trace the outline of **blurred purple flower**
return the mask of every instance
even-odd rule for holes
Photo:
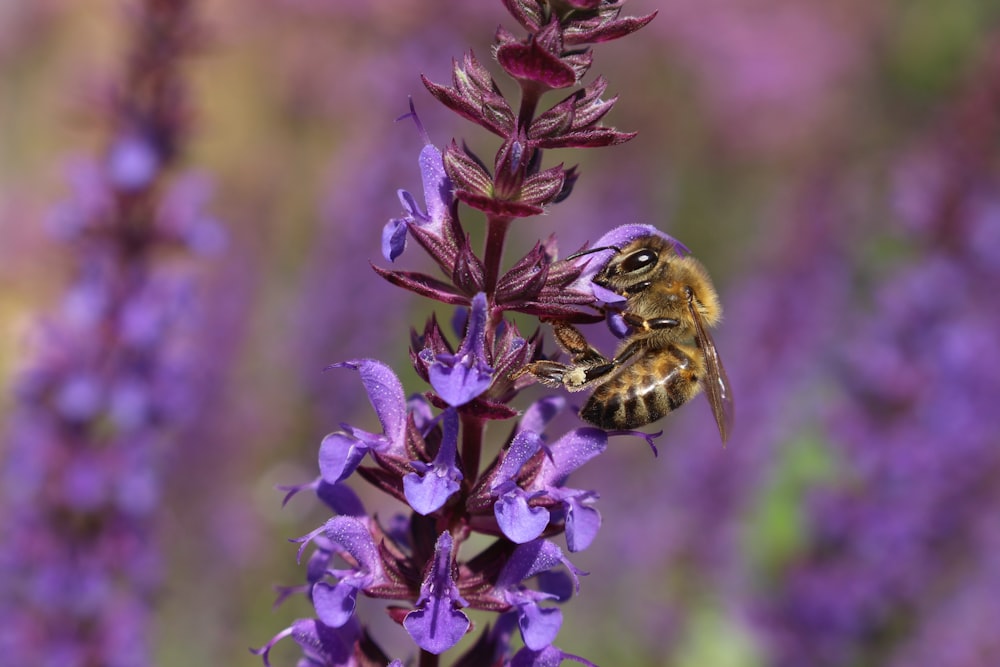
[[[856,6],[848,19],[831,5],[802,3],[786,0],[775,0],[762,4],[734,3],[723,0],[681,0],[663,8],[662,20],[655,23],[667,46],[673,46],[677,56],[693,69],[719,133],[737,150],[766,152],[794,150],[806,138],[816,142],[816,137],[850,130],[845,124],[838,125],[847,98],[842,93],[852,79],[863,75],[881,15],[873,6]]]
[[[149,664],[151,611],[162,579],[161,556],[155,539],[166,445],[189,425],[210,389],[195,335],[203,334],[189,278],[164,257],[196,249],[187,239],[170,233],[161,209],[175,188],[170,177],[186,133],[187,98],[180,71],[182,59],[191,52],[196,28],[190,2],[139,2],[131,16],[130,50],[120,78],[101,111],[111,130],[102,159],[77,161],[70,175],[72,195],[49,219],[50,230],[68,247],[73,276],[60,308],[42,323],[36,351],[15,383],[16,405],[5,430],[8,455],[3,470],[3,505],[9,517],[6,554],[0,561],[0,653],[15,664]],[[201,201],[188,209],[201,220],[209,220]]]
[[[975,592],[996,584],[996,531],[988,518],[996,513],[995,473],[1000,467],[995,399],[1000,393],[1000,346],[996,342],[1000,311],[982,308],[1000,288],[998,264],[980,261],[980,250],[970,236],[978,229],[977,211],[1000,205],[1000,177],[990,143],[997,137],[1000,98],[995,87],[980,86],[1000,73],[1000,52],[993,48],[939,132],[929,141],[921,140],[917,171],[910,151],[900,163],[895,197],[910,255],[885,272],[874,286],[871,308],[854,316],[840,350],[840,393],[831,404],[825,426],[844,472],[844,482],[827,484],[812,493],[805,510],[810,532],[769,595],[760,601],[762,622],[775,665],[928,664],[948,666],[989,664],[999,645],[995,632],[961,620],[994,614],[996,602]]]

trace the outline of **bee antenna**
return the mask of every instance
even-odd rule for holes
[[[606,250],[611,250],[616,253],[620,253],[621,249],[615,246],[604,246],[582,250],[566,257],[565,260],[568,261],[590,254]]]

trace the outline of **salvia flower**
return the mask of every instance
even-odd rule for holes
[[[487,312],[485,294],[479,293],[473,298],[472,307],[468,318],[466,334],[456,354],[441,353],[431,357],[432,351],[426,347],[421,353],[427,365],[428,379],[436,394],[450,406],[458,407],[467,403],[485,392],[492,382],[494,370],[486,358],[485,341]]]
[[[328,570],[329,574],[340,580],[334,585],[321,581],[314,584],[311,594],[319,619],[332,627],[340,627],[352,617],[358,592],[375,585],[381,585],[387,581],[381,565],[378,548],[370,532],[367,522],[353,517],[334,517],[322,529],[323,535],[334,545],[334,549],[348,558],[353,565],[347,570]]]
[[[346,424],[341,424],[343,430],[327,435],[322,442],[320,450],[320,470],[323,480],[333,485],[350,476],[367,453],[388,457],[404,457],[407,427],[406,414],[406,401],[401,382],[388,366],[375,360],[362,359],[333,364],[328,368],[348,368],[359,371],[370,401],[384,429],[381,434],[370,433]]]
[[[383,229],[383,256],[389,261],[394,261],[405,250],[407,231],[419,227],[424,244],[436,259],[446,265],[455,259],[446,254],[437,257],[432,249],[444,249],[439,242],[443,239],[445,223],[449,218],[452,201],[452,186],[445,171],[441,151],[432,144],[410,101],[410,113],[405,116],[413,119],[425,144],[418,158],[423,186],[426,211],[421,209],[412,194],[404,190],[398,190],[398,196],[406,212],[404,217],[390,220]]]
[[[433,654],[440,654],[452,647],[463,637],[470,625],[470,619],[455,607],[467,607],[469,603],[461,597],[452,572],[453,564],[453,540],[448,532],[443,532],[439,537],[416,603],[415,609],[404,617],[403,626],[421,649]]]
[[[411,461],[410,465],[416,471],[403,476],[404,494],[410,506],[419,514],[426,515],[438,510],[459,489],[463,474],[457,466],[457,451],[459,431],[458,414],[454,409],[447,409],[442,416],[442,434],[438,452],[430,464],[419,461]]]
[[[424,189],[423,208],[409,192],[398,193],[405,213],[382,228],[381,253],[388,262],[399,261],[410,239],[429,255],[440,275],[374,266],[377,275],[414,293],[458,308],[448,329],[433,314],[421,330],[411,330],[409,358],[425,389],[407,397],[398,374],[380,360],[356,358],[329,367],[357,371],[382,430],[375,434],[346,423],[320,443],[318,480],[289,489],[289,497],[309,488],[338,516],[299,540],[301,552],[310,547],[305,586],[281,588],[281,597],[303,592],[313,605],[316,622],[299,621],[257,652],[266,658],[273,643],[289,635],[303,646],[305,663],[349,664],[360,655],[381,655],[366,633],[333,632],[357,622],[358,595],[393,601],[387,612],[412,638],[422,666],[435,665],[473,630],[470,609],[497,615],[454,665],[557,665],[566,660],[592,664],[554,646],[564,620],[559,605],[580,592],[580,573],[556,542],[564,534],[569,553],[592,545],[601,525],[596,491],[570,486],[571,473],[605,451],[609,435],[635,435],[651,443],[653,435],[578,427],[559,435],[546,433],[567,402],[560,396],[541,397],[521,412],[512,403],[531,380],[518,371],[542,357],[540,332],[524,336],[506,312],[577,322],[601,322],[606,310],[591,280],[619,245],[644,234],[663,233],[643,224],[617,228],[600,241],[602,251],[560,259],[555,237],[545,238],[503,271],[502,260],[507,230],[513,222],[543,214],[570,195],[578,176],[575,167],[543,165],[544,149],[605,146],[634,136],[600,124],[617,99],[604,99],[605,78],[579,86],[593,59],[587,44],[624,36],[651,20],[621,18],[619,2],[542,3],[535,0],[509,0],[504,4],[529,34],[521,38],[501,27],[492,50],[500,67],[520,86],[521,100],[510,101],[483,62],[471,52],[453,66],[451,86],[422,80],[431,94],[451,109],[502,138],[491,164],[457,140],[440,150],[432,144],[411,105],[410,114],[424,143],[418,161]],[[365,514],[354,496],[341,490],[354,474],[405,504],[410,514],[385,522]],[[486,214],[485,247],[478,253],[460,217],[468,207]],[[564,88],[563,98],[544,110],[538,107],[544,92]],[[487,537],[478,553],[465,554],[473,533]],[[354,653],[341,650],[343,638],[356,637]],[[510,643],[517,630],[525,647],[515,652]],[[505,437],[494,438],[503,420]]]

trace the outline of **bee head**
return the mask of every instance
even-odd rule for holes
[[[617,265],[619,272],[624,275],[640,275],[658,264],[659,260],[659,255],[653,248],[647,247],[643,247],[625,256]]]
[[[660,252],[655,248],[647,244],[632,244],[632,247],[623,248],[594,279],[595,283],[603,287],[612,288],[643,281],[651,271],[660,264]]]

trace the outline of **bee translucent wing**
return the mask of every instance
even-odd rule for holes
[[[689,297],[688,302],[692,319],[695,324],[697,345],[701,348],[705,359],[706,376],[703,380],[704,388],[712,410],[723,443],[726,443],[734,420],[734,405],[730,383],[720,358],[714,342],[692,297]]]

